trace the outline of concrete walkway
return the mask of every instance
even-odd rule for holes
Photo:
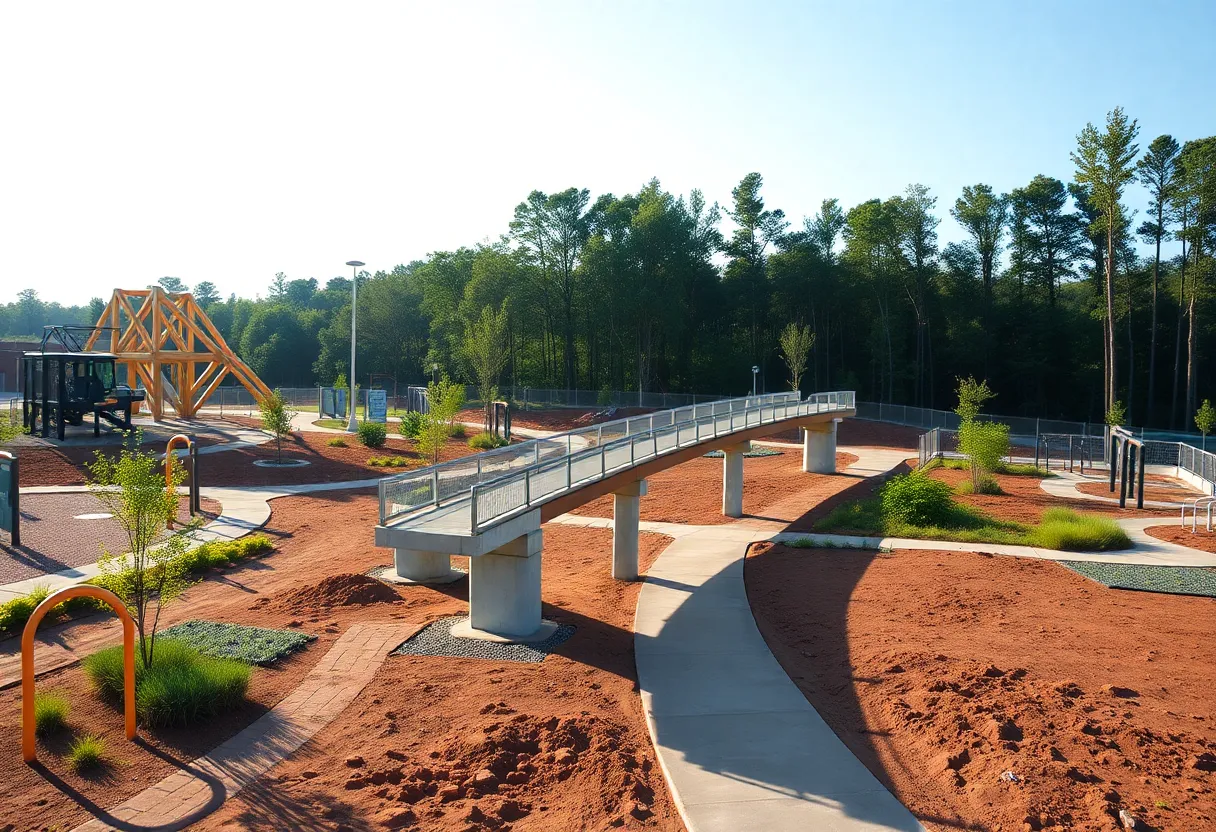
[[[1101,482],[1091,477],[1087,477],[1065,471],[1053,472],[1054,476],[1040,479],[1040,487],[1050,495],[1067,499],[1082,499],[1116,506],[1120,503],[1117,496],[1113,497],[1089,494],[1080,491],[1077,486],[1084,483]],[[1176,503],[1145,499],[1144,508],[1180,510],[1182,503]],[[1127,503],[1128,507],[1134,508],[1136,503],[1134,498],[1129,497]],[[1180,495],[1184,500],[1194,495]]]
[[[376,487],[380,481],[376,479],[292,485],[202,488],[199,493],[202,497],[215,500],[223,507],[221,515],[192,534],[193,545],[216,540],[234,540],[259,529],[267,523],[271,514],[270,501],[279,497],[328,491]],[[0,585],[0,602],[28,593],[41,586],[53,591],[88,580],[102,572],[97,562],[83,566],[76,567]],[[89,491],[87,486],[44,486],[22,488],[20,493],[80,493]]]
[[[102,832],[106,830],[163,830],[182,829],[217,810],[224,802],[294,752],[342,712],[372,679],[389,652],[408,637],[414,628],[398,624],[352,625],[308,674],[299,687],[266,714],[208,754],[112,809],[86,806],[96,818],[75,828],[75,832]],[[121,746],[113,750],[121,755]]]

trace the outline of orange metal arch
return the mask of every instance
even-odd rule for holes
[[[184,434],[176,434],[168,440],[165,455],[165,467],[166,493],[175,492],[172,480],[173,449],[180,441],[185,443],[186,448],[192,447],[194,443],[190,437]],[[172,528],[174,521],[171,517],[167,525]]]
[[[22,638],[22,752],[24,761],[30,763],[36,759],[35,717],[35,701],[34,639],[38,625],[44,616],[60,603],[74,597],[92,597],[104,602],[113,608],[123,625],[125,731],[127,739],[132,740],[136,735],[135,687],[135,668],[134,655],[135,623],[126,607],[114,593],[101,587],[82,584],[65,588],[51,594],[35,608],[24,628]]]

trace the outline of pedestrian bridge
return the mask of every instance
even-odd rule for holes
[[[613,576],[636,581],[639,507],[647,476],[716,449],[724,450],[723,511],[727,516],[742,517],[743,457],[750,440],[797,427],[804,429],[803,470],[813,473],[835,473],[836,422],[856,413],[853,391],[817,393],[802,401],[796,392],[723,400],[609,422],[529,441],[382,479],[379,485],[380,521],[374,537],[378,546],[393,548],[396,577],[403,582],[438,583],[463,577],[448,563],[451,555],[470,556],[470,625],[473,635],[520,640],[544,637],[540,614],[540,582],[541,524],[605,494],[615,494]]]

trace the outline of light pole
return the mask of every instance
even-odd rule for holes
[[[757,376],[760,369],[759,366],[752,366],[753,380],[753,387],[752,396],[755,397],[757,393]],[[353,358],[352,360],[352,367],[353,365]]]
[[[436,363],[432,363],[432,375],[433,383],[437,383],[437,374],[440,366]]]
[[[349,386],[350,410],[347,431],[352,433],[357,430],[356,409],[356,323],[357,301],[357,270],[366,264],[356,260],[346,261],[346,265],[352,266],[352,305],[351,328],[351,365]]]

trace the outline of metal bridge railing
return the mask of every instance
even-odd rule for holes
[[[804,414],[853,409],[853,392],[816,394],[803,403],[795,392],[726,400],[663,411],[605,423],[526,442],[383,479],[379,487],[381,525],[387,524],[421,510],[439,506],[466,497],[470,498],[472,532],[566,489],[663,453],[736,430]]]

